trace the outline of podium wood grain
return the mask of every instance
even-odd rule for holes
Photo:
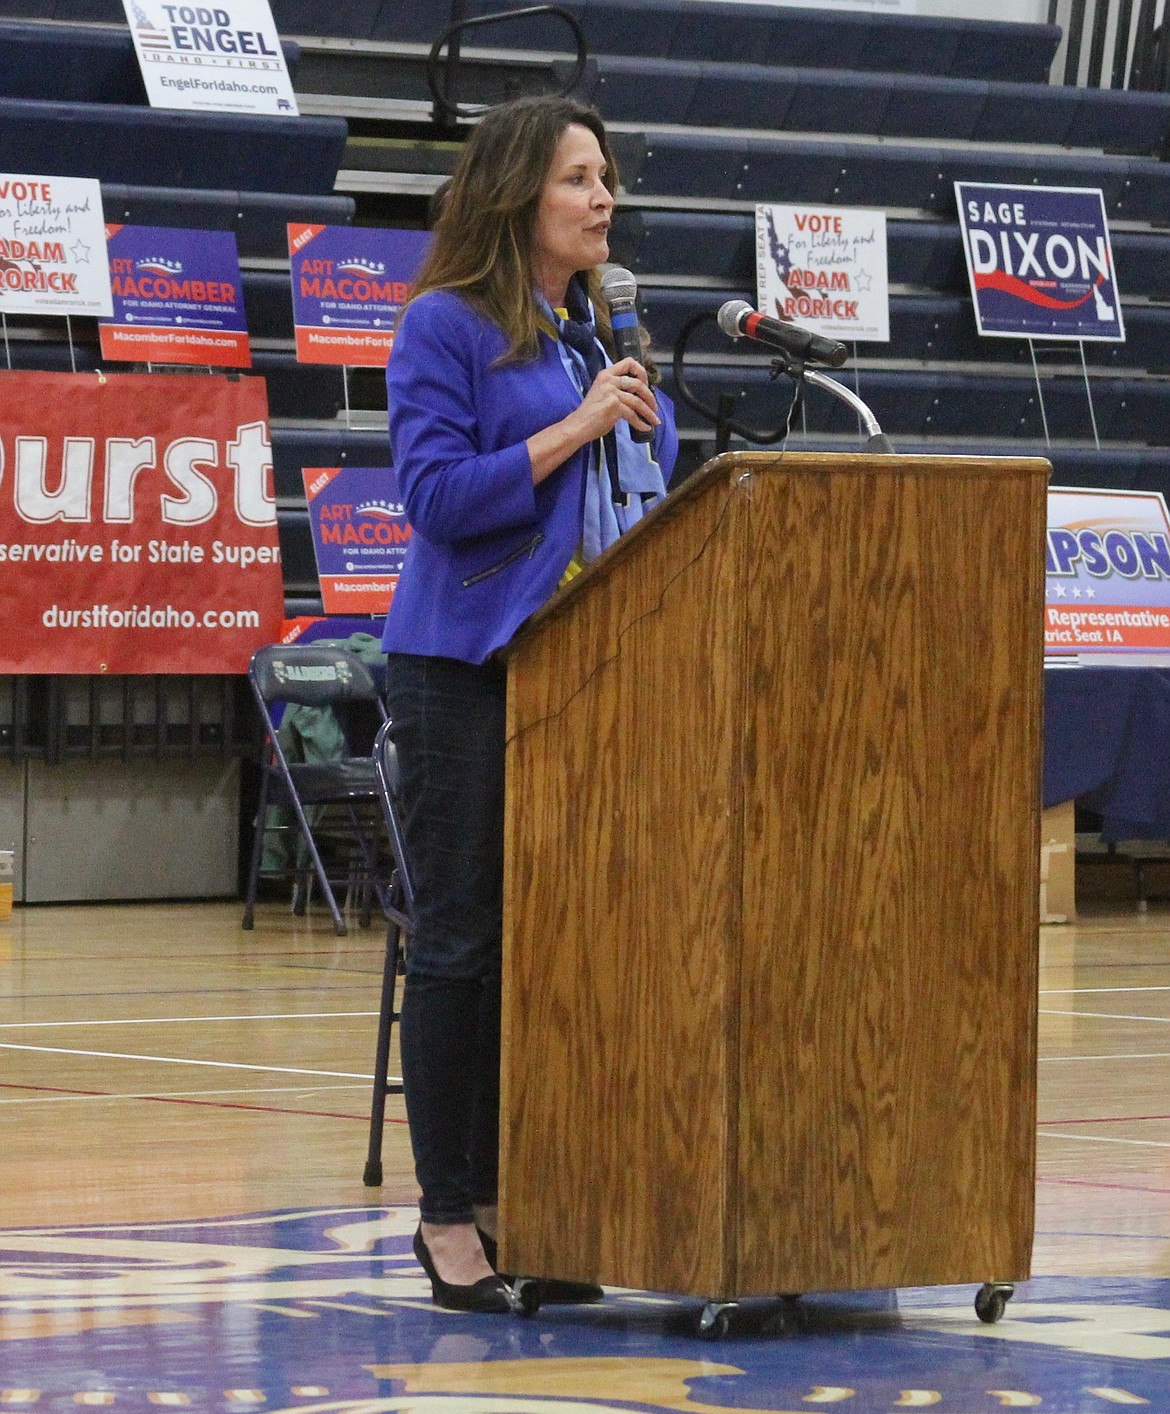
[[[502,1151],[502,1260],[508,1269],[710,1296],[1022,1278],[1028,1273],[1033,1213],[1040,720],[1046,462],[737,454],[712,464],[551,604],[518,643],[510,663]]]

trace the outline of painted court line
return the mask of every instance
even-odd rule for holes
[[[237,1097],[259,1095],[283,1095],[308,1097],[332,1091],[368,1091],[368,1085],[354,1082],[345,1084],[254,1087],[243,1086],[217,1089],[186,1090],[177,1092],[154,1091],[148,1092],[98,1092],[73,1090],[28,1084],[0,1083],[0,1090],[9,1089],[24,1092],[37,1091],[44,1093],[6,1097],[0,1096],[0,1105],[103,1102],[129,1100]]]
[[[0,1050],[11,1050],[106,1059],[122,1059],[157,1063],[267,1072],[272,1073],[309,1075],[345,1079],[372,1081],[374,1076],[365,1073],[343,1072],[247,1063],[238,1063],[176,1057],[84,1050],[0,1042]]]
[[[1120,1060],[1170,1059],[1170,1052],[1165,1053],[1131,1053],[1103,1054],[1072,1056],[1039,1056],[1040,1063],[1064,1062],[1090,1062]]]
[[[1039,1132],[1039,1137],[1059,1139],[1087,1143],[1107,1144],[1140,1147],[1170,1148],[1170,1141],[1158,1141],[1097,1136],[1077,1135],[1049,1131],[1045,1130]]]
[[[1158,1115],[1145,1115],[1071,1118],[1049,1121],[1038,1121],[1038,1127],[1043,1128],[1055,1125],[1072,1124],[1076,1125],[1095,1124],[1162,1122],[1170,1120],[1170,1115],[1162,1114]]]
[[[1043,1015],[1073,1017],[1083,1019],[1108,1019],[1143,1022],[1170,1023],[1170,1016],[1151,1016],[1099,1013],[1084,1011],[1074,1011],[1052,1010],[1041,1008],[1038,1014]]]
[[[376,1017],[380,1014],[375,1011],[345,1011],[347,1012],[251,1014],[206,1016],[137,1018],[6,1023],[0,1022],[0,1030],[15,1029],[36,1029],[62,1027],[86,1027],[136,1025],[140,1024],[155,1025],[224,1022],[239,1021],[244,1022],[295,1019],[346,1019]]]
[[[1056,988],[1040,989],[1039,995],[1082,995],[1135,992],[1165,992],[1170,991],[1170,986],[1159,985],[1153,986],[1136,985],[1127,987],[1071,988]]]

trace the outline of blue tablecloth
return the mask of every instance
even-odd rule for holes
[[[1105,840],[1170,839],[1170,669],[1138,668],[1049,669],[1045,674],[1043,798],[1045,807],[1071,799],[1101,815]]]

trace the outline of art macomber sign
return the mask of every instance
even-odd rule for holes
[[[233,232],[113,225],[106,226],[114,321],[98,325],[103,358],[140,362],[239,367],[249,367],[251,359],[245,320],[236,239]]]
[[[2,372],[0,376],[0,572],[5,588],[5,631],[0,637],[0,673],[241,673],[255,647],[274,640],[284,617],[264,380],[205,376]]]
[[[1095,189],[954,183],[970,283],[979,333],[986,336],[1113,341],[1124,341],[1125,337],[1102,191]]]
[[[0,313],[110,316],[112,308],[105,249],[105,236],[100,183],[94,179],[0,173]]]
[[[771,204],[756,206],[757,294],[760,313],[799,324],[827,338],[884,342],[889,340],[888,277],[885,212],[872,210]]]
[[[340,468],[304,468],[303,474],[324,609],[329,614],[367,613],[384,615],[389,607],[411,534],[389,467],[348,467]]]
[[[298,362],[384,368],[393,342],[394,323],[420,267],[430,238],[424,231],[299,224],[288,224],[288,238]]]
[[[1161,493],[1050,488],[1048,500],[1045,649],[1049,656],[1075,657],[1080,661],[1170,658],[1170,521]]]
[[[296,102],[268,0],[221,0],[215,5],[161,3],[157,0],[122,0],[150,104],[162,108],[288,114],[297,114]]]

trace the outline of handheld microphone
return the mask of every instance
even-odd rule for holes
[[[610,266],[602,276],[601,289],[609,307],[617,361],[628,357],[633,359],[640,365],[644,364],[636,304],[637,286],[635,278],[629,270],[618,266]],[[630,424],[630,436],[635,443],[650,443],[655,433],[636,428]]]
[[[799,326],[762,315],[743,300],[731,300],[721,307],[717,316],[720,329],[731,338],[746,337],[778,349],[800,363],[840,367],[848,357],[846,344],[819,336]]]

